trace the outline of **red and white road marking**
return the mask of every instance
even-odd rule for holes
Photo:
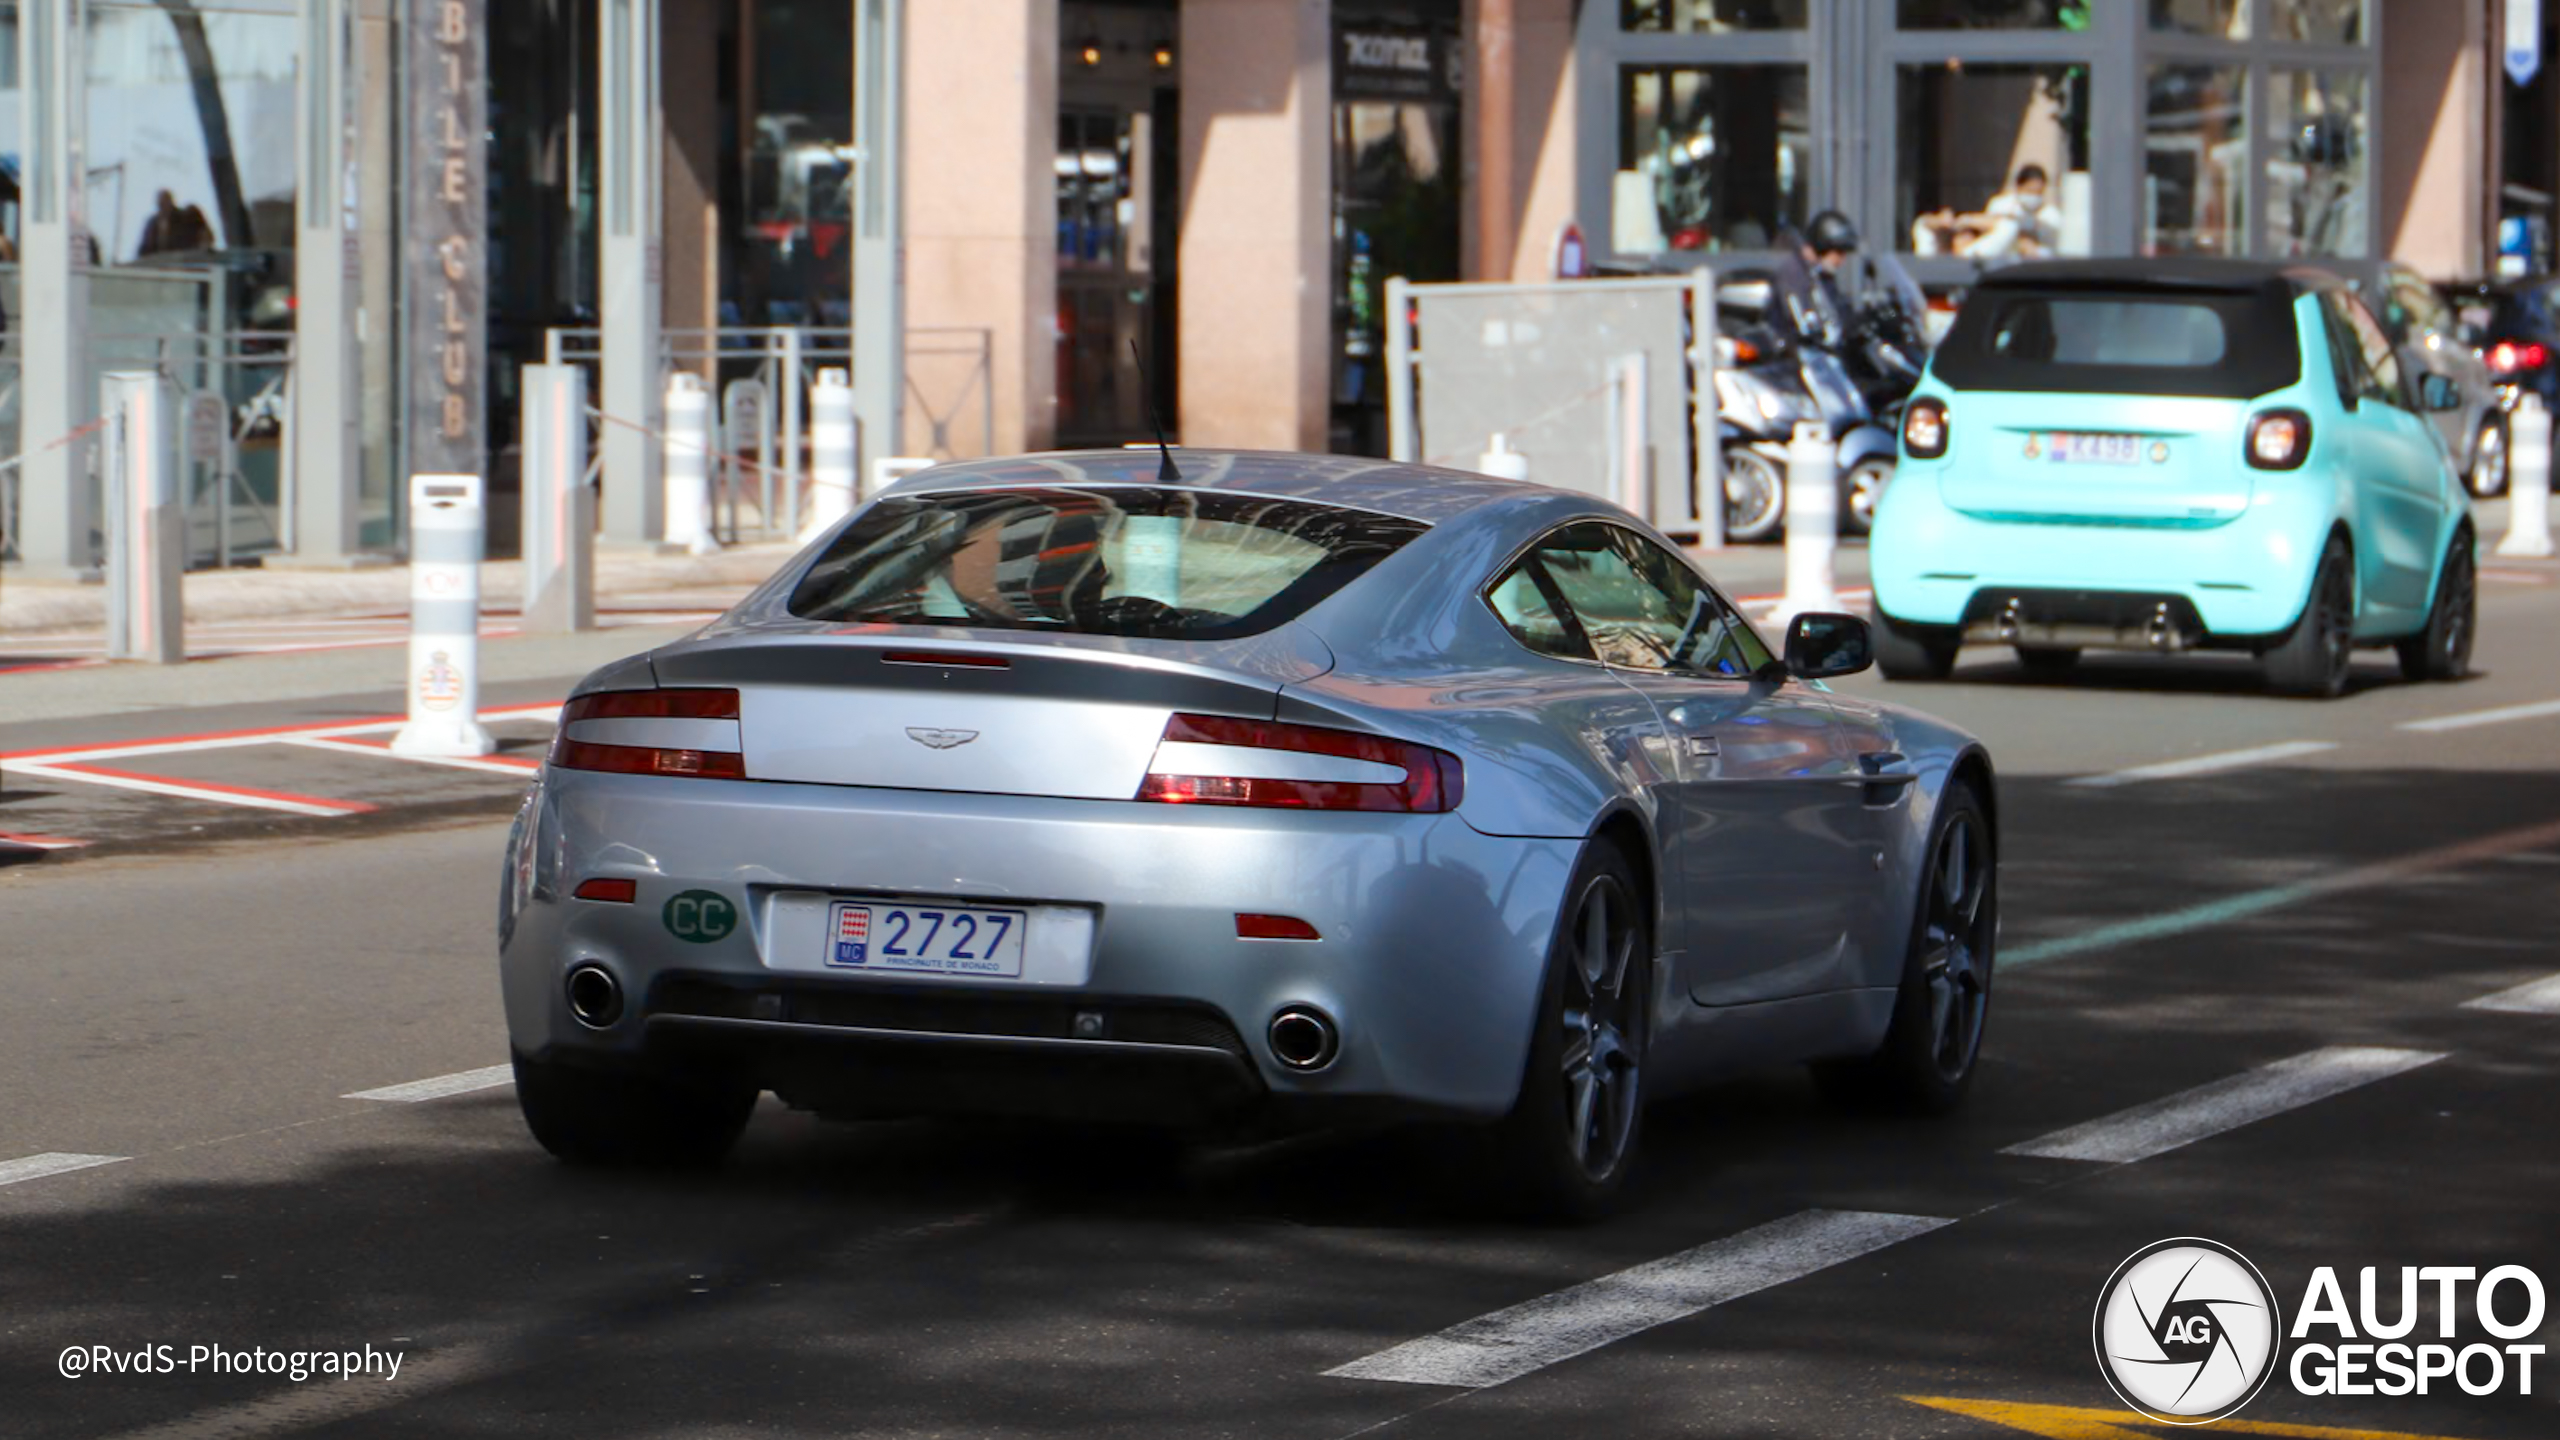
[[[79,782],[181,798],[315,816],[335,816],[369,812],[377,808],[369,804],[198,780],[185,780],[108,768],[83,762],[10,764],[8,768],[18,773],[52,779]]]
[[[81,848],[91,843],[84,840],[17,832],[0,832],[0,845],[41,850],[54,850]]]
[[[401,754],[390,749],[388,742],[339,736],[295,736],[281,742],[304,747],[387,758],[412,763],[420,763],[500,774],[519,775],[540,770],[540,761],[500,755],[481,757],[453,757]]]

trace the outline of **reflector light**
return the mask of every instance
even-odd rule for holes
[[[1309,923],[1296,917],[1254,913],[1239,913],[1235,915],[1236,933],[1239,938],[1269,940],[1316,941],[1321,939],[1319,932]]]
[[[560,723],[549,753],[549,763],[561,769],[697,778],[746,779],[742,756],[738,751],[614,744],[570,739],[570,726],[583,721],[618,719],[738,720],[740,695],[735,689],[660,689],[654,690],[597,692],[574,697],[563,706]]]
[[[1276,722],[1177,713],[1168,721],[1157,756],[1135,798],[1141,801],[1212,804],[1252,807],[1421,813],[1442,813],[1455,809],[1463,796],[1463,766],[1456,756],[1425,746],[1357,732]],[[1181,745],[1264,753],[1234,756],[1238,773],[1197,773],[1168,758],[1165,747]],[[1346,767],[1325,760],[1356,762],[1403,771],[1399,781],[1340,778]],[[1310,757],[1295,766],[1269,752]],[[1196,764],[1202,752],[1188,749],[1182,754]]]
[[[594,878],[582,882],[573,893],[576,899],[613,903],[633,903],[636,898],[636,881],[629,878]]]
[[[2311,424],[2308,416],[2299,410],[2279,409],[2260,413],[2251,419],[2246,438],[2246,458],[2253,467],[2280,470],[2298,468],[2307,457],[2311,438]]]
[[[1911,402],[1905,413],[1903,425],[1903,441],[1907,453],[1915,458],[1930,459],[1942,456],[1947,449],[1948,433],[1946,407],[1932,398]]]

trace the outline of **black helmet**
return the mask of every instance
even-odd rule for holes
[[[1860,242],[1856,227],[1846,215],[1836,210],[1826,210],[1814,216],[1806,228],[1805,239],[1809,247],[1818,253],[1833,251],[1848,252],[1857,250]]]

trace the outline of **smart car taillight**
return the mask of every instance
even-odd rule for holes
[[[564,769],[701,778],[746,779],[736,728],[740,696],[734,689],[661,689],[597,692],[574,697],[564,705],[549,757],[552,765]],[[588,735],[572,735],[580,726],[588,726]],[[715,722],[730,722],[724,733]],[[590,722],[618,722],[599,727]]]
[[[1903,423],[1903,440],[1907,452],[1912,458],[1933,459],[1944,455],[1948,442],[1947,408],[1938,400],[1925,398],[1911,402],[1905,412]]]
[[[1436,813],[1455,809],[1463,794],[1463,769],[1458,757],[1429,747],[1356,732],[1276,722],[1176,713],[1170,720],[1136,799],[1146,801],[1280,808]]]
[[[2308,416],[2300,410],[2285,408],[2265,411],[2252,417],[2248,427],[2245,446],[2246,456],[2251,465],[2261,469],[2284,470],[2298,468],[2308,456],[2311,439],[2311,423]]]

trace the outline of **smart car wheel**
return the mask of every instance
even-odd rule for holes
[[[1989,824],[1980,801],[1970,787],[1958,781],[1941,798],[1893,1017],[1881,1047],[1870,1057],[1815,1065],[1817,1085],[1834,1101],[1919,1114],[1940,1114],[1957,1107],[1972,1082],[1986,1025],[1998,923],[1997,862]]]
[[[1529,1211],[1548,1218],[1592,1219],[1608,1211],[1622,1190],[1636,1152],[1644,1099],[1642,1080],[1649,1021],[1647,1002],[1653,951],[1649,916],[1631,865],[1613,844],[1597,840],[1588,847],[1568,889],[1569,901],[1548,963],[1537,1024],[1519,1099],[1499,1131],[1499,1157]]]
[[[1896,622],[1879,607],[1874,608],[1870,636],[1877,667],[1887,678],[1897,680],[1940,680],[1950,675],[1961,644],[1954,634]]]
[[[1784,481],[1776,466],[1765,456],[1746,447],[1734,446],[1725,450],[1726,537],[1729,542],[1744,543],[1766,540],[1779,531],[1783,516]]]
[[[758,1091],[716,1076],[681,1077],[575,1067],[516,1055],[513,1061],[517,1098],[528,1128],[547,1151],[574,1165],[641,1165],[695,1167],[715,1165],[727,1154],[747,1123]]]
[[[2457,535],[2445,560],[2426,627],[2418,634],[2397,643],[2398,656],[2404,677],[2411,680],[2458,680],[2468,674],[2476,621],[2476,595],[2477,573],[2472,533],[2466,529]]]
[[[2334,538],[2328,544],[2296,624],[2281,643],[2265,653],[2267,675],[2271,687],[2281,693],[2329,699],[2343,693],[2351,661],[2355,600],[2351,558],[2344,541]]]
[[[2471,464],[2465,479],[2474,496],[2489,498],[2505,493],[2509,482],[2509,453],[2507,425],[2503,418],[2492,418],[2483,422],[2477,437]]]

